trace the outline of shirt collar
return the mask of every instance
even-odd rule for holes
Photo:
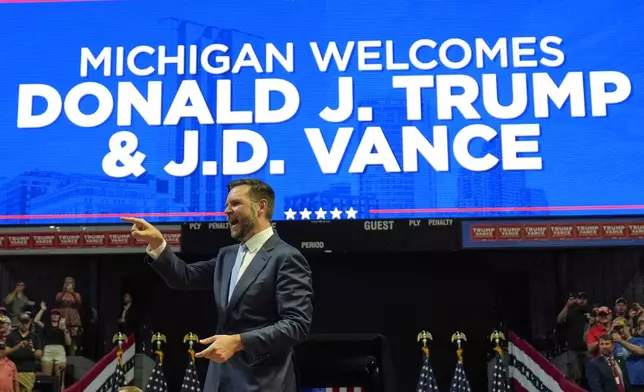
[[[252,237],[244,243],[250,252],[253,253],[257,252],[264,244],[273,234],[273,229],[270,227],[258,233]]]

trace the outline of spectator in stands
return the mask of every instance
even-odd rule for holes
[[[134,303],[132,294],[130,292],[126,292],[123,297],[124,303],[123,309],[120,314],[120,318],[118,319],[119,331],[127,335],[132,334],[138,334],[139,318],[139,310]]]
[[[614,312],[614,318],[627,318],[628,316],[628,304],[625,298],[621,297],[615,301]]]
[[[5,342],[8,336],[11,331],[11,320],[6,316],[0,316],[0,341]]]
[[[41,320],[45,310],[47,309],[46,304],[42,301],[40,310],[35,317],[34,322],[40,326],[43,330],[44,341],[43,342],[42,371],[46,376],[51,376],[53,371],[56,377],[61,377],[67,362],[65,346],[71,345],[72,341],[69,330],[66,328],[65,319],[61,316],[62,312],[57,309],[52,309],[50,313],[50,323],[44,324]]]
[[[614,351],[614,344],[612,336],[608,334],[603,334],[598,339],[598,356],[593,359],[588,363],[587,374],[589,386],[592,392],[630,392],[630,383],[627,369],[623,358],[615,358],[613,353]]]
[[[18,317],[25,311],[27,306],[33,306],[34,302],[29,300],[29,299],[24,292],[26,287],[25,283],[21,281],[17,281],[14,287],[14,290],[5,297],[4,302],[7,306],[8,314],[14,326],[18,326]]]
[[[633,335],[640,335],[644,332],[640,328],[640,323],[644,318],[644,310],[640,304],[636,302],[634,302],[631,309],[629,311],[630,324],[633,329]]]
[[[630,328],[626,319],[618,318],[613,321],[612,335],[615,343],[614,354],[615,358],[622,358],[626,360],[626,366],[631,386],[633,391],[644,391],[644,337],[634,337],[631,335]]]
[[[23,314],[30,318],[30,332],[33,334],[38,335],[39,338],[41,342],[43,341],[42,328],[36,324],[33,320],[34,320],[34,317],[31,311],[27,311]]]
[[[77,354],[93,360],[98,360],[102,353],[99,355],[97,348],[102,335],[98,333],[101,327],[98,318],[98,314],[97,310],[89,305],[86,300],[83,306],[82,318],[83,322],[82,331],[79,333],[80,337],[80,343],[79,347],[80,355],[77,350]]]
[[[0,316],[7,316],[7,309],[4,307],[0,306]]]
[[[644,356],[644,338],[634,337],[631,335],[629,323],[625,319],[621,317],[615,319],[612,323],[611,333],[615,344],[615,356],[620,357],[627,358],[633,355],[636,356]]]
[[[587,296],[585,292],[581,292],[576,295],[571,295],[566,304],[557,317],[558,324],[563,326],[565,333],[567,350],[566,376],[571,380],[581,386],[585,373],[585,364],[587,360],[587,348],[584,339],[584,333],[587,323],[587,315],[588,311],[587,304]]]
[[[6,345],[5,342],[0,340],[0,392],[18,392],[20,391],[19,387],[17,371],[15,364],[5,356]]]
[[[636,336],[644,336],[644,318],[641,318],[637,319],[637,324],[633,330],[633,335]]]
[[[596,313],[597,315],[595,325],[588,330],[586,341],[588,351],[593,358],[600,356],[599,343],[599,338],[603,335],[608,334],[611,327],[612,319],[612,311],[606,306],[602,306],[597,309]],[[612,336],[611,338],[611,345],[612,343]]]
[[[74,355],[77,347],[79,343],[77,338],[79,329],[81,325],[80,309],[82,305],[81,295],[75,291],[75,280],[71,277],[66,277],[64,281],[62,292],[57,293],[56,298],[56,303],[59,310],[71,335],[73,342],[73,344],[69,346],[69,355]]]
[[[19,328],[13,331],[7,339],[7,355],[13,361],[17,368],[20,387],[20,392],[31,392],[35,385],[36,377],[36,373],[38,369],[38,362],[42,355],[42,344],[39,336],[31,332],[31,327],[32,321],[28,314],[24,314],[19,317]]]
[[[597,310],[600,306],[594,306],[591,311],[587,316],[588,323],[584,332],[584,341],[585,343],[587,338],[588,332],[589,330],[596,325],[597,315]]]

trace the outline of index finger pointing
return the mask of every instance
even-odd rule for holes
[[[145,225],[147,222],[142,219],[137,218],[133,217],[121,217],[120,219],[123,221],[135,224],[136,225]]]

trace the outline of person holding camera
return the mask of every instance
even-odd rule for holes
[[[79,331],[82,325],[80,311],[82,304],[82,297],[76,290],[76,285],[74,277],[65,277],[62,291],[56,294],[56,306],[61,314],[61,317],[65,319],[67,328],[72,338],[72,343],[68,348],[68,355],[75,355],[77,347]]]
[[[36,373],[38,369],[38,361],[42,356],[42,343],[39,336],[32,332],[32,324],[31,317],[27,314],[23,314],[18,317],[19,324],[18,328],[11,333],[7,339],[7,348],[6,353],[16,366],[17,369],[20,392],[31,392],[35,385],[36,377]]]
[[[14,287],[14,290],[5,297],[4,302],[7,306],[8,311],[8,315],[12,321],[13,326],[18,326],[18,317],[24,312],[26,307],[30,307],[36,304],[28,298],[25,294],[25,290],[26,284],[22,281],[17,281]]]
[[[566,304],[557,317],[557,323],[562,326],[565,333],[567,349],[567,360],[565,373],[567,377],[577,384],[582,385],[585,373],[585,366],[587,359],[587,348],[584,339],[584,334],[587,326],[589,313],[587,297],[585,292],[580,292],[575,295],[571,294]]]
[[[61,311],[57,309],[52,309],[50,313],[50,323],[44,324],[41,319],[47,307],[45,303],[41,301],[41,308],[35,317],[34,321],[43,331],[44,340],[43,344],[42,371],[46,376],[51,376],[53,371],[55,376],[61,377],[66,364],[66,352],[65,347],[71,345],[72,341],[70,333],[67,328],[65,319],[61,316]]]

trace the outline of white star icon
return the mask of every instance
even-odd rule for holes
[[[311,215],[312,211],[308,211],[308,210],[305,206],[304,210],[299,212],[302,218],[300,219],[305,220],[309,220]]]
[[[332,215],[332,219],[341,219],[341,217],[342,211],[335,207],[334,210],[330,211],[331,215]]]
[[[295,219],[296,211],[293,211],[292,208],[289,208],[288,210],[284,212],[286,216],[286,220],[293,220]]]
[[[356,210],[354,210],[351,206],[350,209],[345,211],[345,212],[347,215],[347,219],[356,219],[356,214],[359,212]]]
[[[316,217],[316,219],[326,219],[326,215],[327,211],[323,210],[321,206],[319,209],[320,210],[315,211]]]

